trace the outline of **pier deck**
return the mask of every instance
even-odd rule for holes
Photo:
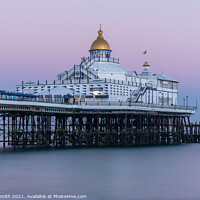
[[[63,146],[71,145],[76,146],[96,146],[125,145],[129,146],[136,145],[145,145],[172,144],[179,143],[200,142],[200,125],[190,123],[189,116],[195,112],[195,108],[189,107],[172,107],[168,106],[166,107],[147,104],[129,104],[128,102],[82,103],[78,105],[74,105],[54,103],[8,100],[0,100],[0,139],[1,147],[11,146],[15,148],[20,147]]]

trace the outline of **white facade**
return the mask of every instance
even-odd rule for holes
[[[71,91],[71,93],[61,94],[62,98],[66,95],[70,94],[77,101],[125,101],[139,103],[151,104],[166,105],[170,106],[177,105],[178,91],[178,82],[162,74],[152,74],[150,71],[150,66],[147,61],[143,66],[144,68],[142,73],[138,74],[134,71],[129,70],[119,64],[119,59],[111,58],[111,49],[101,49],[101,45],[95,49],[90,48],[90,57],[81,59],[80,65],[76,65],[70,70],[57,75],[57,80],[53,82],[25,82],[23,81],[21,85],[17,85],[16,87],[17,92],[29,93],[43,96],[43,99],[51,97],[53,102],[58,94],[54,94],[54,88],[61,86],[69,90],[59,90],[62,91]],[[100,38],[102,43],[102,31],[96,41]],[[49,91],[48,95],[45,95],[45,91]]]

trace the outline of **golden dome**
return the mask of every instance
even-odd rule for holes
[[[100,27],[100,31],[99,29],[98,34],[99,36],[97,38],[92,44],[90,48],[90,50],[94,50],[98,49],[103,50],[101,49],[106,50],[110,50],[110,46],[107,41],[103,38],[102,33],[103,35],[103,31],[101,29],[101,24]]]
[[[150,66],[148,62],[146,61],[143,66]]]

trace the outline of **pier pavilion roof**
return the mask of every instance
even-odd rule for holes
[[[175,80],[171,78],[170,78],[163,74],[155,74],[153,75],[157,77],[157,79],[161,80],[175,82],[179,82]]]
[[[162,73],[163,74],[152,74],[150,70],[150,66],[148,62],[146,61],[143,66],[144,68],[141,74],[138,75],[142,76],[152,78],[152,79],[157,78],[157,79],[165,81],[177,82],[179,82],[175,80],[169,77],[168,77]]]
[[[50,95],[48,94],[53,95],[66,95],[70,94],[68,95],[73,95],[74,92],[75,95],[79,93],[75,92],[74,91],[67,88],[63,86],[58,86],[52,89],[43,91],[38,94],[41,95]]]
[[[123,72],[121,73],[125,72],[125,73],[129,71],[129,70],[120,65],[120,64],[108,62],[95,62],[88,68],[91,69],[97,69],[98,71],[113,72]]]

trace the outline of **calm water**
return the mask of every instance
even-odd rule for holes
[[[39,150],[4,150],[0,151],[0,194],[74,194],[87,195],[89,200],[144,200],[148,199],[157,200],[165,200],[176,199],[187,200],[200,199],[200,144],[183,144],[181,145],[152,147],[96,148],[74,148]]]

